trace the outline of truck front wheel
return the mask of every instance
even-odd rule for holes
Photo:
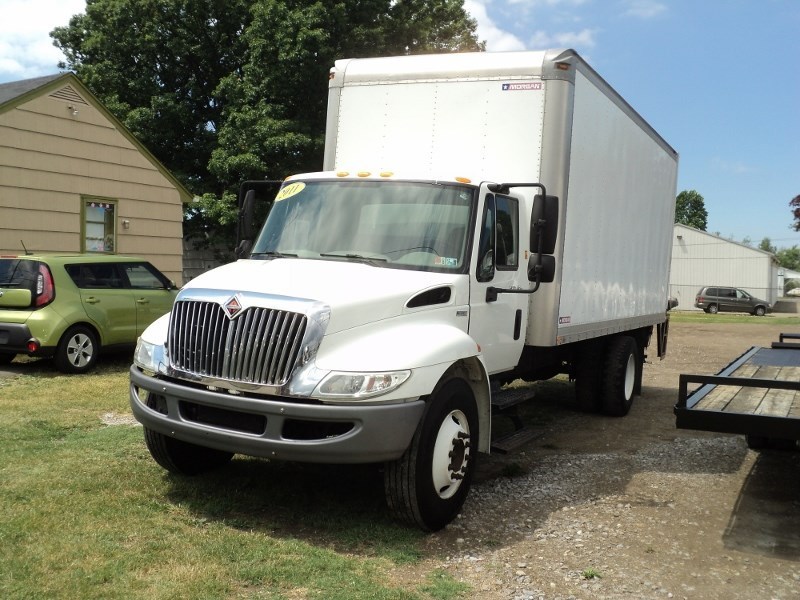
[[[233,456],[232,453],[200,446],[179,440],[149,429],[145,427],[144,434],[146,445],[153,459],[162,467],[168,471],[180,475],[196,475],[222,466],[230,461]]]
[[[640,361],[638,345],[632,337],[626,336],[621,336],[610,340],[606,354],[603,396],[603,413],[612,416],[625,416],[631,408],[636,387],[638,367],[637,362]]]
[[[466,498],[475,469],[478,434],[478,418],[475,398],[468,384],[461,379],[452,379],[443,384],[431,397],[409,447],[400,459],[386,464],[384,484],[387,503],[394,517],[427,531],[440,530],[457,516]]]

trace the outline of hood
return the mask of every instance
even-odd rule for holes
[[[230,291],[232,295],[238,292],[247,292],[321,302],[329,306],[331,310],[327,333],[334,333],[364,324],[397,316],[405,312],[420,310],[404,308],[407,301],[422,291],[448,285],[453,287],[451,302],[458,304],[466,303],[466,298],[459,299],[456,283],[462,275],[384,268],[356,262],[293,259],[240,260],[204,273],[184,286],[186,290],[199,288]]]

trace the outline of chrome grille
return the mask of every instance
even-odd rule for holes
[[[170,320],[168,346],[173,368],[204,377],[241,382],[278,386],[286,383],[298,360],[306,327],[306,316],[300,313],[257,307],[247,308],[233,319],[228,318],[219,303],[191,300],[175,302]]]

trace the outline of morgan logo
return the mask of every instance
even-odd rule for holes
[[[502,83],[502,91],[519,91],[540,90],[544,89],[541,82],[531,82],[527,83]]]
[[[243,309],[241,304],[237,296],[234,296],[227,301],[223,306],[225,312],[229,319],[232,319],[238,315]]]

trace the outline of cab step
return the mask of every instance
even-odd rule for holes
[[[535,390],[532,388],[508,388],[504,389],[493,389],[491,403],[493,408],[497,411],[503,411],[529,400],[535,396]]]
[[[491,446],[491,451],[501,454],[507,454],[514,451],[535,439],[540,437],[545,433],[541,430],[537,430],[526,426],[521,429],[518,429],[507,435],[494,441]]]

